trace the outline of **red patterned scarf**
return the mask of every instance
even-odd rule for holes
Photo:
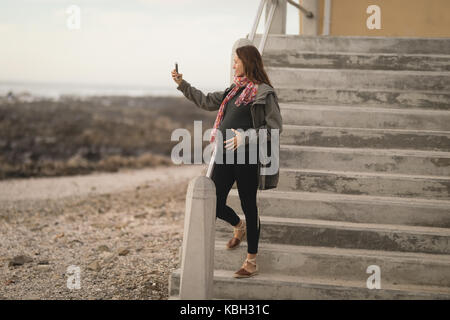
[[[222,102],[217,115],[211,135],[210,143],[214,142],[217,130],[224,115],[224,110],[229,100],[233,98],[237,91],[244,86],[246,86],[238,98],[235,103],[238,107],[242,104],[246,105],[250,103],[255,99],[258,89],[258,85],[251,81],[245,76],[237,77],[239,76],[234,76],[234,83],[237,85],[230,91]]]

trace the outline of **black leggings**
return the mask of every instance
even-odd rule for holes
[[[239,223],[240,218],[232,208],[226,205],[226,201],[230,190],[234,183],[236,181],[242,209],[245,215],[248,249],[248,253],[253,254],[257,254],[260,231],[260,222],[257,205],[258,163],[249,163],[248,149],[245,152],[245,163],[237,163],[237,152],[234,150],[234,163],[226,163],[225,151],[223,154],[223,160],[222,164],[216,162],[211,178],[215,182],[217,199],[216,204],[216,216],[234,226]]]

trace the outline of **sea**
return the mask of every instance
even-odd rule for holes
[[[0,82],[0,96],[5,97],[10,91],[15,96],[20,96],[27,95],[35,97],[50,98],[57,99],[64,95],[87,96],[96,96],[100,95],[115,96],[132,96],[136,97],[141,96],[182,96],[182,93],[176,89],[177,85],[175,84],[171,87],[141,86],[124,85],[90,84],[56,83],[44,83],[22,82]],[[217,88],[205,88],[205,93],[218,90]]]

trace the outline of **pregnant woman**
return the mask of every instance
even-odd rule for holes
[[[243,132],[253,128],[257,131],[263,128],[267,130],[267,139],[270,145],[271,129],[278,129],[281,134],[282,128],[282,121],[277,96],[264,69],[261,56],[257,48],[252,45],[237,47],[234,57],[234,80],[230,87],[224,90],[205,94],[188,83],[180,74],[173,70],[172,77],[178,85],[177,89],[200,108],[210,111],[218,110],[210,142],[223,141],[222,150],[216,154],[223,157],[219,164],[216,160],[211,178],[215,182],[217,196],[216,216],[234,226],[234,235],[227,244],[227,249],[233,249],[237,247],[246,235],[248,244],[247,257],[239,270],[232,275],[237,278],[246,278],[258,274],[258,268],[256,262],[260,232],[260,222],[257,205],[257,190],[271,189],[277,187],[279,173],[264,176],[260,174],[259,149],[257,141]],[[230,190],[236,180],[242,209],[245,215],[245,220],[241,220],[234,210],[225,204]],[[257,146],[256,162],[252,161],[249,155],[253,150],[250,146],[253,142]],[[230,152],[234,161],[227,161],[227,156]],[[218,131],[222,134],[223,139],[217,139]],[[227,139],[231,132],[233,138]],[[242,155],[246,162],[240,161]]]

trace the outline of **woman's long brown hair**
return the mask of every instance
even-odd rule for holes
[[[266,72],[265,72],[263,63],[262,58],[258,50],[255,46],[251,45],[245,45],[236,49],[236,53],[238,57],[242,60],[244,68],[244,73],[248,79],[256,84],[265,83],[273,87]]]

